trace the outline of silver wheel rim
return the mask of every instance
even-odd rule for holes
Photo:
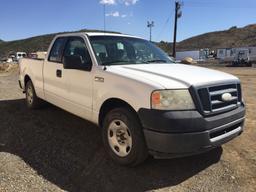
[[[26,93],[27,97],[27,100],[29,104],[32,104],[33,102],[33,90],[31,86],[28,86]]]
[[[109,124],[108,131],[108,141],[111,148],[114,153],[120,157],[124,157],[128,155],[130,152],[132,148],[132,138],[130,133],[131,133],[128,127],[123,121],[119,120],[114,120]]]

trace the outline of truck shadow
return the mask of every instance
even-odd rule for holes
[[[101,132],[98,127],[86,121],[53,106],[46,107],[40,110],[31,111],[26,108],[24,100],[0,101],[0,151],[10,153],[20,157],[35,170],[46,179],[63,189],[69,191],[146,191],[176,185],[182,182],[210,166],[218,162],[222,153],[222,148],[218,148],[207,153],[195,156],[185,158],[166,160],[155,160],[151,157],[143,164],[135,168],[128,168],[119,166],[112,162],[104,152],[101,140]]]

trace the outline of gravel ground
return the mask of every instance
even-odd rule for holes
[[[52,191],[56,192],[61,191],[175,191],[209,191],[232,192],[242,191],[251,192],[256,191],[256,145],[255,141],[256,135],[255,127],[256,123],[254,111],[256,107],[256,69],[242,68],[217,68],[219,69],[237,75],[241,78],[245,97],[247,104],[247,114],[245,130],[241,136],[219,148],[204,154],[185,158],[166,160],[155,160],[150,158],[143,164],[135,168],[129,168],[118,166],[111,161],[105,153],[102,146],[100,129],[90,123],[53,106],[47,106],[39,110],[31,111],[27,109],[24,103],[24,97],[18,87],[17,80],[17,72],[9,73],[0,73],[0,192],[11,191]]]

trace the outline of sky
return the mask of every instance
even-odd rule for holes
[[[39,35],[67,31],[74,31],[82,29],[104,29],[104,14],[106,22],[106,30],[116,31],[149,39],[149,28],[147,28],[147,21],[154,21],[155,25],[152,29],[152,41],[172,41],[173,37],[174,13],[174,6],[175,0],[71,0],[0,0],[0,39],[7,41],[17,40]],[[251,24],[256,23],[256,0],[183,0],[181,9],[182,11],[182,16],[178,21],[178,25],[177,40],[180,41],[190,37],[208,32],[228,29],[233,26],[242,27]],[[105,6],[105,14],[104,11],[104,4]]]

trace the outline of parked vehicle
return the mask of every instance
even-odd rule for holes
[[[30,53],[28,54],[28,58],[35,59],[43,59],[44,60],[47,53],[48,52],[39,51],[38,52]]]
[[[25,94],[27,106],[32,109],[38,108],[43,100],[51,103],[65,110],[90,121],[98,125],[102,130],[103,143],[107,153],[118,163],[133,166],[143,162],[149,154],[157,158],[172,158],[190,155],[208,151],[229,141],[242,133],[245,116],[245,106],[242,99],[240,80],[236,77],[219,71],[193,66],[173,63],[164,52],[148,41],[136,37],[119,34],[97,33],[73,33],[56,36],[50,46],[45,60],[21,59],[19,63],[20,70],[19,83]]]
[[[15,56],[14,60],[17,61],[22,58],[28,57],[26,56],[28,55],[24,52],[17,52],[15,55]]]
[[[237,67],[244,66],[251,66],[251,62],[250,58],[249,49],[243,49],[239,50],[235,56],[233,63],[232,61],[232,66],[236,67],[237,65]]]

